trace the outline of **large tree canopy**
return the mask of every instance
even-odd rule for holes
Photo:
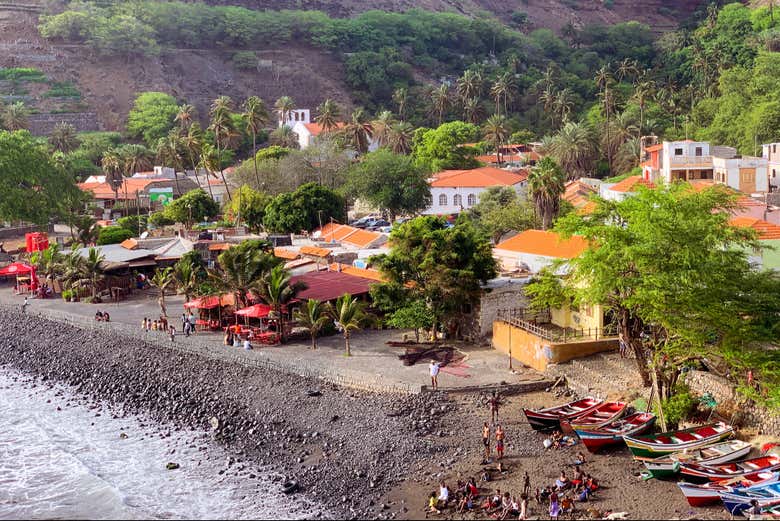
[[[315,183],[308,183],[297,188],[294,192],[284,193],[272,199],[265,209],[264,224],[268,230],[280,233],[298,233],[303,230],[309,231],[319,227],[320,223],[324,225],[332,219],[342,223],[344,219],[344,199],[334,191]]]
[[[475,125],[458,121],[442,124],[435,129],[418,129],[413,138],[412,153],[418,165],[432,172],[448,169],[465,169],[478,167],[480,163],[474,158],[475,150],[470,147],[458,146],[467,143],[478,141],[481,137],[480,129]]]
[[[173,96],[160,92],[144,92],[137,97],[128,115],[127,131],[130,136],[142,138],[149,147],[154,147],[161,138],[165,137],[174,125],[174,120],[178,111],[178,104]]]
[[[47,224],[49,219],[61,213],[62,201],[78,197],[78,189],[69,178],[54,165],[44,142],[39,142],[26,131],[18,131],[14,132],[0,131],[0,197],[0,218],[6,220],[22,220],[40,224]]]

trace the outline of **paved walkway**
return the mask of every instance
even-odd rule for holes
[[[178,333],[176,340],[177,347],[193,350],[210,357],[245,360],[260,364],[266,362],[316,375],[333,376],[332,380],[345,379],[344,384],[357,383],[356,387],[383,389],[395,387],[408,392],[420,392],[421,386],[429,384],[428,365],[426,360],[413,366],[404,366],[398,356],[405,350],[387,345],[389,340],[401,340],[404,332],[396,330],[373,330],[354,333],[351,339],[352,357],[344,357],[344,340],[340,334],[318,339],[318,350],[311,350],[309,342],[288,343],[282,346],[256,346],[254,351],[224,347],[222,334],[201,332],[188,338]],[[102,304],[68,303],[60,299],[31,300],[27,311],[93,328],[112,328],[122,333],[167,345],[169,341],[163,332],[142,333],[140,325],[144,317],[156,318],[160,314],[155,291],[136,292],[127,302]],[[544,377],[538,372],[516,365],[514,373],[509,371],[507,357],[493,349],[460,344],[457,348],[466,354],[464,376],[457,376],[444,372],[439,376],[440,389],[445,390],[465,389],[473,386],[488,387],[505,383],[510,385],[543,381]],[[165,297],[170,322],[179,330],[183,296]],[[4,287],[0,289],[0,305],[20,306],[23,298],[13,294],[11,289]],[[107,324],[93,321],[97,309],[111,313],[111,323]]]

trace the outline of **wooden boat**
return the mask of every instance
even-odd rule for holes
[[[644,460],[644,464],[651,476],[655,478],[662,478],[674,476],[680,471],[682,462],[704,465],[714,465],[733,461],[747,456],[752,448],[750,443],[739,440],[732,440],[687,451],[673,453],[653,459]]]
[[[633,436],[641,434],[650,430],[653,426],[656,420],[655,414],[649,413],[634,413],[624,418],[613,421],[596,429],[581,430],[575,429],[575,432],[589,451],[594,453],[607,446],[618,444],[623,442],[623,436]]]
[[[560,420],[560,424],[563,430],[570,432],[577,430],[589,430],[597,428],[607,424],[621,417],[625,412],[628,404],[624,402],[604,402],[589,412],[569,420],[564,419]]]
[[[720,422],[677,431],[668,432],[652,435],[647,435],[636,437],[624,436],[625,442],[633,454],[635,458],[653,458],[679,451],[694,449],[722,441],[733,435],[733,427]]]
[[[742,514],[746,510],[751,507],[751,501],[755,500],[761,508],[780,506],[780,482],[770,484],[743,489],[736,490],[732,492],[722,492],[719,494],[727,511],[732,515]]]
[[[727,463],[716,465],[704,465],[682,462],[680,466],[680,472],[685,476],[712,481],[718,481],[731,478],[739,477],[758,472],[770,472],[780,470],[780,456],[762,456],[760,457],[733,463]]]
[[[527,409],[522,409],[532,429],[544,431],[559,428],[561,419],[568,420],[586,414],[602,403],[604,401],[590,397],[558,406],[534,411]]]
[[[715,503],[720,502],[720,492],[732,492],[738,489],[743,489],[773,483],[780,481],[780,472],[759,472],[736,478],[714,482],[709,482],[705,484],[697,484],[685,482],[678,483],[678,486],[690,505],[694,507],[700,507]]]

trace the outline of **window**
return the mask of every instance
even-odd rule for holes
[[[467,198],[467,205],[470,207],[476,205],[476,195],[474,194],[469,194]]]
[[[448,204],[447,201],[447,195],[445,194],[440,194],[439,197],[439,205],[441,206],[445,206]]]
[[[453,205],[458,207],[462,207],[462,198],[460,194],[456,194],[453,199]]]
[[[696,147],[695,150],[695,156],[700,157],[703,155],[703,151],[702,147]]]
[[[674,153],[675,156],[682,156],[683,154],[683,149],[681,148],[675,148]]]

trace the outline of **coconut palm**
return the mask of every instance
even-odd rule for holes
[[[546,138],[543,143],[542,149],[544,153],[550,155],[566,173],[569,179],[574,179],[585,176],[591,173],[597,158],[597,149],[592,128],[585,123],[569,122],[564,125],[554,136]]]
[[[209,128],[214,134],[214,138],[217,156],[219,159],[219,169],[220,175],[225,186],[228,199],[232,202],[232,196],[229,190],[222,165],[222,156],[221,151],[236,134],[232,118],[233,110],[233,102],[231,98],[227,96],[219,96],[212,104],[210,110],[211,123]]]
[[[359,108],[354,110],[351,116],[351,120],[346,124],[342,130],[342,134],[344,138],[345,143],[359,153],[363,154],[367,152],[372,134],[372,127],[366,116],[364,109]]]
[[[114,148],[104,151],[101,161],[102,170],[106,181],[114,192],[115,196],[114,201],[114,206],[116,206],[118,201],[118,192],[124,181],[122,173],[122,165],[119,154]]]
[[[502,99],[504,104],[504,113],[506,114],[508,110],[508,98],[515,92],[516,88],[513,76],[510,73],[506,72],[498,76],[498,77],[491,87],[491,94],[496,104],[495,114],[501,114],[501,105]]]
[[[389,145],[390,131],[392,127],[396,122],[391,111],[386,110],[379,113],[375,119],[371,122],[372,132],[372,136],[379,146],[385,146]]]
[[[101,281],[105,278],[102,268],[102,264],[105,259],[104,255],[96,247],[90,247],[85,258],[81,264],[81,272],[83,276],[82,280],[90,285],[92,293],[92,300],[96,299],[99,285]]]
[[[415,129],[409,122],[396,122],[390,129],[388,135],[388,146],[395,154],[409,154],[411,151]]]
[[[528,194],[534,202],[537,217],[541,222],[543,231],[549,229],[560,208],[560,200],[564,190],[565,174],[552,158],[545,157],[537,165],[532,168],[528,178]]]
[[[320,332],[330,319],[327,313],[327,305],[316,299],[308,299],[301,309],[294,312],[294,318],[299,326],[306,328],[310,332],[312,342],[311,349],[316,349],[317,345],[316,340]]]
[[[573,93],[570,88],[565,88],[557,93],[553,102],[553,110],[562,125],[568,122],[569,116],[574,105]]]
[[[181,143],[185,154],[188,158],[194,174],[196,182],[199,188],[202,188],[198,174],[198,169],[201,162],[201,158],[203,145],[203,133],[199,123],[193,122],[188,129],[186,134],[181,137]],[[206,181],[210,195],[213,199],[213,192],[207,176]]]
[[[166,267],[164,268],[157,268],[149,282],[150,284],[158,289],[158,304],[160,308],[161,314],[163,317],[167,317],[167,310],[165,302],[165,292],[170,285],[174,283],[173,271],[173,267]]]
[[[50,136],[49,141],[55,151],[59,151],[65,154],[75,149],[79,146],[79,141],[77,136],[75,126],[65,122],[60,122],[54,126]]]
[[[173,279],[178,291],[185,295],[185,301],[189,302],[192,298],[195,292],[200,285],[204,277],[204,272],[202,267],[193,262],[191,258],[185,256],[173,266]]]
[[[13,103],[6,105],[2,114],[2,120],[3,124],[7,130],[12,131],[27,129],[29,124],[29,111],[22,101],[18,101]]]
[[[270,254],[256,249],[233,247],[220,254],[218,260],[220,271],[209,271],[209,277],[214,285],[224,291],[234,294],[237,302],[242,307],[246,307],[249,303],[249,293],[264,280],[268,272],[275,266],[279,264],[279,259]]]
[[[246,126],[246,130],[251,134],[253,146],[253,157],[255,178],[258,186],[260,185],[256,153],[257,155],[257,135],[268,122],[269,118],[267,107],[262,99],[256,96],[250,96],[244,103],[241,116]]]
[[[84,246],[88,246],[95,243],[99,234],[99,228],[95,219],[89,215],[78,215],[73,221],[73,225],[76,230],[76,238],[79,244]]]
[[[393,93],[392,98],[393,102],[395,102],[398,108],[399,119],[404,120],[407,106],[409,100],[408,93],[408,89],[402,87],[396,89]]]
[[[274,109],[278,116],[281,126],[287,126],[291,113],[296,107],[294,100],[288,96],[282,96],[276,100],[274,105]]]
[[[483,113],[481,105],[479,99],[475,98],[469,98],[464,100],[462,106],[464,119],[468,122],[473,124],[477,124],[481,118]]]
[[[284,342],[286,336],[284,307],[302,290],[306,288],[304,284],[291,282],[291,276],[289,271],[279,264],[273,267],[259,283],[254,285],[263,300],[272,307],[274,315],[279,321],[282,342]]]
[[[194,121],[195,113],[195,109],[192,105],[188,104],[183,104],[178,107],[177,113],[175,117],[175,121],[179,126],[180,130],[183,132],[188,129]]]
[[[485,123],[483,127],[483,136],[486,142],[492,145],[496,153],[496,158],[499,165],[501,164],[501,148],[505,143],[510,134],[506,119],[503,115],[497,114],[493,114]]]
[[[352,331],[356,331],[361,329],[372,322],[376,318],[365,310],[366,304],[354,297],[346,293],[337,299],[335,306],[329,306],[329,313],[333,319],[337,328],[343,333],[345,341],[345,356],[351,356],[350,339]]]
[[[457,92],[462,101],[465,103],[465,101],[474,98],[479,99],[483,90],[483,79],[481,73],[477,71],[469,69],[469,70],[464,71],[463,75],[457,81],[456,86]]]
[[[341,110],[337,103],[330,99],[326,99],[323,103],[318,106],[318,116],[314,119],[321,127],[324,132],[327,133],[337,128],[339,120],[341,116]]]
[[[295,149],[299,148],[298,134],[293,131],[291,127],[285,125],[274,130],[270,135],[270,142],[275,145],[278,145],[285,148]]]
[[[71,289],[76,282],[83,278],[85,270],[85,259],[80,252],[77,244],[73,244],[70,251],[62,256],[59,268],[61,281],[62,280],[64,289]]]
[[[61,273],[61,263],[64,257],[60,250],[58,243],[51,243],[47,249],[33,252],[30,256],[30,263],[36,267],[37,274],[52,283],[57,274]]]
[[[632,99],[638,104],[640,111],[640,118],[638,130],[638,137],[642,137],[644,130],[644,113],[646,106],[648,97],[650,97],[654,89],[654,85],[652,81],[643,81],[638,83],[635,87]]]
[[[183,169],[184,161],[184,154],[183,145],[177,130],[172,129],[166,137],[160,138],[157,144],[156,151],[157,160],[164,165],[172,167],[174,171],[174,179],[177,197],[181,197],[182,193],[178,181],[178,174],[179,170]]]
[[[443,121],[444,115],[451,107],[452,103],[449,85],[443,84],[437,88],[433,88],[430,93],[430,97],[431,103],[429,112],[437,116],[438,125],[441,125]]]
[[[598,70],[594,79],[598,88],[600,89],[605,109],[606,124],[604,128],[606,132],[606,141],[610,143],[610,138],[609,134],[610,128],[610,111],[612,99],[610,93],[610,87],[614,80],[608,64]],[[609,171],[612,172],[612,155],[609,149],[607,151],[607,156]]]
[[[137,144],[127,144],[121,146],[116,149],[120,159],[122,171],[125,176],[129,177],[138,172],[145,171],[153,167],[154,154],[145,146]]]
[[[621,81],[628,77],[634,78],[638,76],[639,72],[638,63],[634,60],[630,58],[625,58],[620,62],[616,71],[619,80]]]

